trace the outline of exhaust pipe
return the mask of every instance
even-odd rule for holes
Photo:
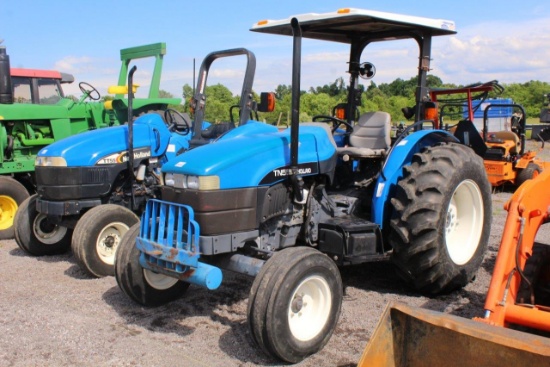
[[[387,307],[364,351],[357,367],[375,366],[380,367],[400,367],[443,366],[447,367],[482,366],[508,367],[515,366],[539,366],[548,365],[550,358],[550,339],[532,334],[486,324],[472,320],[419,308],[413,308],[401,303],[390,303]]]
[[[13,104],[13,96],[11,79],[10,68],[10,63],[9,56],[7,54],[5,46],[0,46],[0,104]]]

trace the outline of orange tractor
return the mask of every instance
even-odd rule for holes
[[[391,304],[387,308],[362,356],[358,366],[550,366],[550,285],[550,245],[536,242],[536,235],[541,225],[550,221],[550,170],[546,170],[535,178],[527,181],[517,189],[505,206],[508,214],[484,308],[485,316],[471,320],[422,309],[416,309],[400,304]]]
[[[489,92],[495,91],[500,94],[504,89],[496,80],[486,83],[479,83],[460,88],[446,89],[432,89],[429,96],[433,102],[439,105],[439,123],[442,124],[442,117],[447,109],[457,108],[464,109],[467,114],[466,120],[473,122],[475,113],[480,107],[483,109],[480,136],[470,135],[464,139],[476,152],[484,158],[484,163],[488,178],[492,186],[499,186],[507,183],[518,186],[527,180],[535,177],[546,168],[550,167],[550,162],[545,162],[536,156],[538,152],[526,150],[525,138],[526,132],[526,113],[521,105],[513,103],[496,103],[503,101],[487,99]],[[508,128],[500,128],[496,131],[490,131],[489,123],[490,113],[494,111],[499,111],[495,115],[499,115],[501,111],[510,111]],[[460,94],[460,97],[441,97]],[[542,143],[541,150],[544,146],[544,140],[538,136]],[[479,102],[474,105],[473,101]],[[462,135],[457,138],[463,139]]]

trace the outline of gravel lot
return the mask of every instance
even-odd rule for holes
[[[225,272],[225,279],[218,291],[210,291],[192,286],[184,298],[159,308],[144,308],[130,301],[119,289],[114,278],[92,279],[79,269],[71,253],[48,257],[33,257],[20,250],[14,240],[0,242],[0,366],[207,366],[278,366],[278,362],[265,356],[260,349],[253,345],[246,322],[247,300],[252,278]],[[493,195],[493,219],[489,250],[474,282],[461,290],[445,296],[427,298],[413,292],[399,280],[389,263],[377,263],[343,269],[343,278],[346,289],[339,325],[327,346],[319,353],[305,360],[296,366],[355,366],[387,303],[395,299],[412,305],[469,318],[482,315],[483,306],[506,216],[503,206],[511,194],[511,190],[497,189]],[[537,237],[539,242],[550,243],[549,229],[544,226]]]

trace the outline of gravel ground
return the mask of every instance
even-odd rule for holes
[[[33,257],[20,250],[14,240],[0,242],[0,366],[198,366],[278,366],[278,362],[265,356],[253,343],[248,331],[246,320],[247,301],[252,278],[225,272],[225,280],[217,291],[210,291],[192,286],[184,298],[159,308],[144,308],[130,301],[119,289],[113,277],[92,279],[79,269],[71,253],[48,257]],[[335,366],[344,367],[356,365],[388,301],[401,301],[413,306],[422,307],[468,318],[482,315],[483,306],[506,216],[503,206],[511,194],[511,190],[499,189],[493,193],[493,221],[488,252],[475,280],[463,289],[448,295],[430,298],[415,293],[401,282],[389,263],[376,263],[344,269],[342,274],[346,289],[339,325],[330,341],[322,351],[296,366]],[[538,242],[549,243],[550,235],[544,225],[537,238]],[[550,162],[546,148],[543,157]]]

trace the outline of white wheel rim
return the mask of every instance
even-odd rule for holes
[[[159,290],[165,290],[170,288],[176,284],[179,280],[175,278],[171,277],[151,271],[148,269],[143,269],[144,278],[149,285],[153,288]]]
[[[39,213],[35,218],[33,225],[33,232],[36,238],[42,243],[48,245],[53,245],[59,243],[63,239],[67,232],[67,228],[63,226],[55,225],[50,223],[46,223],[47,217],[44,213]]]
[[[470,260],[477,250],[482,232],[483,227],[484,213],[483,200],[481,192],[477,184],[471,180],[465,180],[456,188],[453,194],[448,207],[445,228],[445,239],[448,252],[451,259],[456,265],[464,265]]]
[[[128,225],[124,223],[120,222],[113,222],[104,227],[100,232],[97,238],[96,245],[96,250],[99,257],[103,262],[110,265],[114,265],[116,249],[117,249],[123,236],[129,229]]]
[[[290,300],[288,308],[288,322],[291,334],[297,339],[301,341],[306,341],[310,340],[320,333],[326,324],[329,318],[332,305],[331,291],[328,283],[323,277],[316,275],[307,278],[300,283],[294,292]]]

